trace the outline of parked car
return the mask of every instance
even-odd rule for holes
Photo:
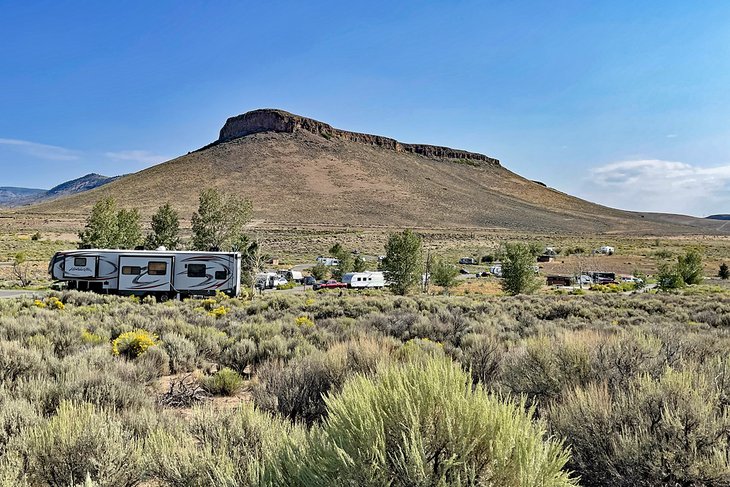
[[[462,268],[458,271],[462,274],[466,274],[464,275],[470,274],[470,271],[464,268]]]
[[[593,284],[593,279],[589,276],[584,274],[580,276],[580,277],[576,279],[577,284],[589,285]]]
[[[347,284],[345,283],[334,280],[330,279],[332,280],[322,281],[318,282],[313,285],[313,290],[330,289],[343,288],[347,288]]]
[[[313,286],[317,282],[315,278],[312,276],[306,276],[305,278],[304,276],[303,283],[305,285],[309,285]]]
[[[476,265],[477,263],[476,259],[469,257],[463,257],[459,259],[459,264],[466,265]]]
[[[635,283],[640,284],[644,282],[643,279],[633,276],[622,276],[621,279],[622,282],[631,282]]]

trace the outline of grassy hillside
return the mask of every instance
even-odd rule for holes
[[[294,121],[320,124],[317,129],[333,130],[335,134],[298,129],[287,132],[266,131],[216,143],[200,150],[117,180],[96,189],[22,210],[27,213],[84,217],[98,198],[113,195],[124,207],[136,207],[148,216],[161,204],[169,200],[185,219],[196,209],[199,191],[207,187],[215,187],[249,197],[254,203],[256,220],[272,224],[309,224],[329,226],[460,228],[496,228],[529,232],[666,234],[715,232],[724,222],[671,215],[634,213],[612,209],[578,199],[517,175],[499,165],[464,159],[438,158],[364,143],[358,139],[376,137],[339,131],[321,123],[298,117]]]

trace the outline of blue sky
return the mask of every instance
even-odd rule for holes
[[[326,121],[339,128],[391,136],[403,141],[438,144],[480,152],[499,158],[508,169],[561,190],[614,207],[704,215],[730,210],[730,2],[691,1],[611,1],[285,2],[167,1],[145,2],[21,2],[0,0],[0,186],[48,187],[93,171],[109,175],[136,171],[212,142],[227,117],[260,107],[274,107]]]

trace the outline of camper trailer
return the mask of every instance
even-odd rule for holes
[[[342,282],[347,284],[348,288],[381,288],[386,285],[384,275],[382,272],[353,272],[345,274],[342,278]]]
[[[219,291],[236,297],[240,292],[241,258],[240,253],[155,250],[117,250],[83,249],[56,252],[49,264],[49,273],[54,280],[67,283],[68,289],[87,290],[99,293],[142,296],[151,295],[163,301],[176,296],[181,298],[194,295],[212,295]]]

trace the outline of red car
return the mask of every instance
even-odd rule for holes
[[[327,281],[321,281],[314,284],[313,287],[314,290],[327,289],[343,288],[347,288],[347,283],[339,282],[335,280],[329,280]]]

